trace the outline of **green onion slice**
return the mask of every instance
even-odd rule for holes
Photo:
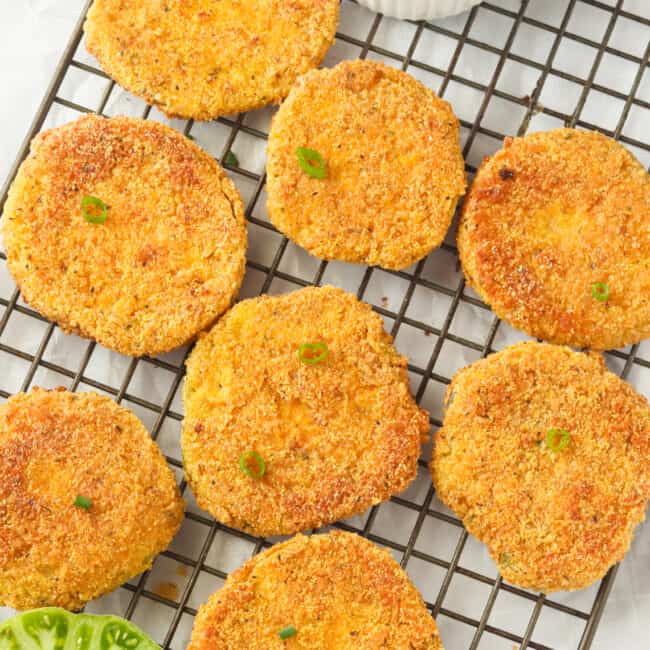
[[[299,358],[303,363],[310,364],[316,364],[326,360],[329,356],[329,352],[327,344],[323,342],[319,342],[317,343],[304,343],[299,346],[298,353]]]
[[[607,284],[601,282],[597,282],[592,285],[591,292],[592,297],[597,300],[603,302],[607,301],[610,294],[610,290]]]
[[[546,437],[546,444],[552,451],[557,452],[565,449],[568,445],[570,438],[570,433],[564,429],[553,428],[548,430]]]
[[[226,164],[233,167],[237,167],[239,166],[239,162],[237,157],[232,151],[228,151],[226,155],[224,160],[225,164]]]
[[[324,179],[326,175],[326,161],[320,153],[312,149],[302,147],[298,147],[296,152],[301,169],[308,175],[313,178],[320,179]]]
[[[294,636],[297,634],[297,629],[291,625],[284,628],[277,633],[281,640],[285,640]]]
[[[95,224],[104,224],[107,218],[107,211],[108,209],[105,203],[99,198],[92,196],[84,196],[81,202],[81,212],[83,217],[87,222]],[[96,215],[95,211],[91,212],[86,208],[90,207],[99,208],[100,213]]]
[[[264,460],[258,452],[252,450],[243,453],[239,459],[239,466],[242,472],[252,478],[256,479],[260,479],[266,474],[266,466]],[[251,468],[251,464],[253,464],[254,468]],[[253,460],[253,463],[248,462]]]
[[[74,506],[87,510],[91,509],[92,502],[90,498],[79,495],[78,494],[74,501]]]

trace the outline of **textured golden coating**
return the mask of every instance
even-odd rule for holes
[[[0,605],[23,609],[54,605],[76,611],[90,600],[110,591],[151,566],[153,558],[167,546],[180,526],[184,508],[174,477],[159,450],[140,421],[129,411],[107,398],[93,393],[73,394],[63,390],[46,391],[36,388],[28,394],[17,394],[0,407]],[[73,505],[77,495],[89,498],[92,504],[88,510]]]
[[[219,116],[258,108],[283,99],[299,75],[318,65],[333,41],[338,20],[339,0],[147,0],[95,0],[84,25],[87,48],[100,62],[105,71],[126,89],[156,105],[169,116],[209,120]]]
[[[163,124],[122,117],[109,119],[90,116],[38,135],[10,190],[3,217],[3,232],[10,270],[28,303],[66,330],[91,338],[110,348],[129,355],[157,354],[185,344],[213,322],[232,302],[240,286],[245,266],[246,230],[242,202],[233,184],[213,159],[181,134]],[[87,195],[98,197],[109,207],[105,224],[88,223],[81,214],[81,201]]]
[[[505,147],[482,164],[465,201],[458,234],[458,247],[466,279],[499,316],[532,336],[552,342],[596,349],[618,348],[650,336],[650,178],[638,161],[621,145],[599,133],[560,129],[505,141]],[[594,283],[605,283],[611,291],[604,303],[591,296]]]
[[[256,556],[230,575],[222,588],[211,596],[208,602],[199,609],[189,650],[240,650],[255,648],[329,648],[333,650],[356,649],[443,650],[437,628],[421,597],[404,572],[388,553],[358,535],[335,531],[328,534],[307,536],[299,535]],[[279,638],[278,632],[290,625],[296,628],[297,634],[286,641]]]
[[[601,355],[575,352],[566,347],[530,342],[514,345],[464,369],[454,377],[447,394],[447,408],[442,429],[437,432],[431,470],[439,497],[463,519],[468,531],[485,543],[505,579],[514,584],[546,592],[583,588],[602,577],[610,566],[622,559],[631,542],[635,526],[643,520],[650,491],[650,409],[646,400],[606,368]],[[556,451],[547,446],[546,440],[549,429],[564,429],[571,434],[566,448]]]
[[[404,489],[415,478],[421,441],[429,431],[428,415],[417,407],[409,392],[405,359],[397,354],[379,316],[353,296],[333,287],[308,288],[286,295],[240,301],[196,346],[188,361],[184,391],[185,417],[181,439],[186,476],[199,505],[222,522],[258,535],[288,534],[329,523],[356,514]],[[256,451],[266,463],[266,474],[259,481],[244,474],[239,467],[239,458],[247,451]],[[307,364],[299,359],[298,350],[303,343],[326,342],[330,356],[321,363]]]
[[[318,257],[402,269],[422,258],[441,243],[449,227],[458,200],[465,190],[464,164],[459,143],[459,124],[450,106],[412,76],[383,64],[369,61],[345,61],[331,69],[310,72],[300,79],[274,118],[268,143],[267,180],[269,214],[276,227],[301,246]],[[314,149],[326,159],[327,177],[322,180],[311,178],[299,166],[296,153],[298,146]]]

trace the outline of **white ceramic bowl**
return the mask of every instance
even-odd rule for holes
[[[399,18],[417,20],[441,18],[458,14],[480,3],[481,0],[357,0],[360,4],[385,15]]]

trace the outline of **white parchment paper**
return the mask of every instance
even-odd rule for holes
[[[4,79],[0,95],[0,180],[4,179],[83,4],[82,0],[0,0],[0,79]],[[650,645],[650,525],[641,526],[629,554],[622,564],[593,647],[597,650],[646,650]],[[542,106],[568,115],[573,111],[598,50],[575,39],[563,38],[552,67],[574,76],[573,82],[550,73],[540,99]],[[522,23],[495,88],[520,98],[532,93],[540,71],[515,60],[518,55],[544,65],[555,35],[532,23]],[[532,637],[535,642],[563,650],[576,648],[585,627],[579,620],[544,606]],[[442,607],[480,619],[490,587],[456,573]],[[167,395],[174,375],[141,361],[127,387],[127,394],[160,405]],[[219,530],[207,554],[206,565],[229,573],[252,555],[253,544]],[[522,635],[535,602],[501,591],[487,623]],[[47,325],[14,310],[0,339],[4,345],[35,354]],[[499,61],[499,54],[466,44],[453,74],[484,87],[488,84]],[[409,282],[377,269],[372,275],[363,299],[393,313],[398,311]],[[499,49],[505,45],[514,20],[484,6],[479,10],[468,37]],[[372,531],[399,543],[406,543],[418,513],[389,502],[381,507]],[[449,560],[461,530],[427,516],[415,548]],[[121,385],[131,360],[97,346],[83,376],[116,387]],[[449,331],[482,345],[492,322],[492,313],[461,301]],[[64,80],[59,96],[92,108],[97,107],[106,80],[72,69]],[[443,70],[449,66],[457,41],[453,36],[424,31],[412,58]],[[598,43],[603,39],[610,13],[578,0],[567,31]],[[594,82],[628,94],[639,64],[605,52]],[[494,95],[481,122],[486,130],[514,135],[524,115],[524,107]],[[406,315],[440,328],[450,306],[450,296],[417,288]],[[625,101],[591,90],[580,119],[602,128],[615,129]],[[43,359],[76,370],[89,343],[55,329]],[[160,557],[144,587],[157,594],[166,582],[175,584],[169,596],[178,600],[188,580],[188,569],[169,557]],[[650,30],[626,18],[618,18],[609,45],[640,59],[647,46]],[[158,641],[163,639],[175,609],[141,597],[132,618]],[[417,366],[424,368],[437,339],[403,323],[396,337],[396,346]],[[372,45],[404,55],[417,28],[410,23],[383,19]],[[444,95],[462,119],[473,122],[485,92],[451,80]],[[453,253],[441,250],[431,254],[422,277],[454,290],[460,279]],[[406,569],[427,600],[435,601],[445,570],[412,557]],[[343,0],[340,32],[354,39],[365,40],[375,14]],[[480,356],[478,352],[446,340],[433,372],[446,377]],[[232,146],[242,167],[259,174],[264,169],[264,143],[242,132]],[[280,261],[279,270],[310,281],[318,267],[318,261],[290,243]],[[268,266],[272,261],[281,237],[251,224],[249,259]],[[207,535],[208,527],[188,519],[171,549],[196,560]],[[224,124],[195,124],[191,131],[197,142],[215,156],[221,156],[230,130]],[[525,17],[558,28],[569,0],[531,0]],[[0,389],[18,391],[30,363],[0,351]],[[441,615],[438,621],[447,650],[467,648],[475,628]],[[322,280],[356,292],[365,269],[345,264],[330,264]],[[497,573],[483,546],[470,537],[459,564],[492,577]],[[104,113],[140,116],[145,104],[116,87],[110,97]],[[648,111],[633,105],[621,133],[648,143]],[[91,612],[123,614],[133,595],[124,588],[89,605]],[[166,417],[157,440],[167,455],[179,458],[179,421]],[[222,582],[217,577],[202,571],[186,605],[196,609]],[[500,147],[500,141],[478,132],[467,159],[472,166]],[[588,612],[597,590],[596,586],[578,593],[552,595],[554,600]],[[326,66],[359,55],[361,49],[353,42],[339,39],[326,58]],[[422,404],[440,419],[444,384],[430,380]],[[70,378],[40,366],[32,383],[43,386],[70,385]],[[645,396],[650,396],[650,370],[636,363],[628,378]],[[187,646],[193,618],[184,613],[171,645],[180,650]],[[421,504],[431,480],[424,471],[404,497]],[[501,323],[493,345],[498,349],[525,337]],[[543,112],[534,115],[530,131],[559,127],[563,120]],[[44,126],[58,125],[79,116],[68,108],[54,107]],[[513,643],[486,632],[479,648],[511,650]],[[249,270],[241,295],[256,295],[265,276]],[[245,123],[267,131],[272,108],[247,115]],[[9,300],[16,286],[0,261],[0,297]],[[437,91],[443,77],[412,66],[409,71]],[[152,428],[157,414],[126,399],[123,403]],[[650,18],[649,0],[625,0],[626,11]],[[456,34],[463,30],[467,14],[435,23]],[[250,199],[255,182],[233,176],[245,200]],[[650,102],[650,74],[647,70],[636,96]],[[276,277],[270,287],[271,292],[291,291],[297,287]],[[520,0],[495,0],[491,5],[517,12]],[[259,219],[266,219],[263,194],[252,213]],[[81,44],[75,59],[96,65]],[[649,152],[629,147],[646,166],[650,163]],[[643,343],[637,356],[650,361],[650,342]],[[368,57],[399,66],[398,62],[371,51]],[[171,404],[172,411],[183,414],[178,391]],[[171,364],[179,364],[183,350],[165,356]],[[609,367],[620,372],[622,360],[608,356]],[[0,608],[0,621],[12,614],[11,610]],[[149,118],[167,121],[155,109]],[[362,526],[366,517],[357,517],[350,523]],[[184,128],[184,122],[172,121],[173,127]],[[190,510],[198,511],[187,493]],[[421,377],[412,376],[414,390]],[[604,5],[615,5],[614,0],[601,0]],[[438,501],[433,508],[447,512]]]

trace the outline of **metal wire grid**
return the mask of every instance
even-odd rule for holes
[[[410,42],[405,53],[397,53],[374,42],[384,20],[379,14],[371,22],[364,39],[339,32],[337,42],[358,49],[358,57],[378,57],[415,74],[430,74],[440,81],[438,92],[443,97],[452,82],[475,90],[483,96],[473,121],[461,120],[464,137],[463,153],[467,159],[478,136],[500,141],[507,135],[482,124],[491,99],[496,97],[524,110],[516,134],[524,134],[536,114],[543,114],[571,126],[598,129],[641,152],[650,153],[650,140],[637,139],[622,133],[632,107],[647,110],[650,104],[636,95],[650,58],[650,43],[641,58],[609,45],[617,20],[625,19],[648,31],[650,18],[624,11],[621,0],[612,5],[596,0],[569,0],[557,27],[527,15],[530,0],[501,0],[500,4],[487,3],[472,10],[459,30],[444,24],[410,23]],[[565,614],[572,625],[585,626],[577,648],[583,650],[590,647],[618,568],[614,567],[601,582],[588,610],[569,606],[556,599],[522,590],[484,573],[462,566],[461,558],[469,537],[459,520],[435,505],[433,486],[429,483],[423,500],[402,495],[390,501],[409,512],[414,521],[406,542],[394,540],[373,530],[380,507],[374,507],[358,526],[340,521],[336,526],[357,532],[392,550],[413,575],[409,561],[438,568],[443,576],[436,596],[426,602],[444,632],[446,620],[470,632],[466,647],[476,649],[489,636],[527,648],[547,650],[551,647],[532,639],[544,607]],[[175,402],[184,372],[185,351],[182,357],[130,359],[118,386],[88,376],[89,363],[98,345],[88,341],[75,368],[44,358],[57,327],[21,302],[17,288],[9,297],[0,297],[0,305],[5,309],[0,320],[0,352],[8,360],[20,360],[25,367],[19,391],[28,390],[40,369],[53,372],[68,382],[70,390],[87,387],[102,391],[153,417],[152,436],[157,440],[166,421],[181,422],[182,415]],[[453,319],[465,304],[489,313],[489,309],[466,289],[461,274],[453,285],[431,279],[425,259],[407,271],[395,272],[366,268],[357,287],[357,296],[363,300],[374,273],[384,273],[400,280],[405,287],[400,305],[390,310],[384,303],[372,305],[391,325],[392,336],[398,336],[401,327],[408,326],[432,338],[432,350],[425,364],[408,363],[417,401],[422,401],[430,383],[449,384],[451,373],[439,372],[437,364],[446,341],[482,357],[492,351],[501,322],[494,317],[481,343],[453,332]],[[161,594],[148,588],[148,573],[121,588],[129,594],[123,614],[132,619],[140,602],[149,601],[171,609],[168,627],[161,641],[164,648],[180,648],[176,637],[179,627],[197,614],[191,596],[202,574],[224,581],[227,572],[208,563],[211,547],[218,534],[248,542],[254,554],[273,543],[226,527],[190,507],[185,518],[207,531],[194,557],[169,549],[161,555],[187,568],[188,577],[178,597]],[[42,128],[51,109],[60,105],[78,113],[104,112],[116,85],[101,70],[77,59],[88,1],[0,196],[0,207],[4,205],[9,185],[27,152],[30,139]],[[236,182],[246,180],[252,187],[246,210],[247,219],[265,234],[264,244],[275,249],[270,264],[248,259],[248,273],[258,276],[252,293],[274,292],[276,282],[295,288],[324,282],[329,264],[321,261],[310,278],[280,268],[289,243],[278,235],[269,222],[254,212],[264,188],[265,176],[242,166],[228,168]],[[65,76],[73,68],[106,83],[97,106],[92,108],[69,100],[60,93]],[[459,576],[489,589],[489,595],[475,618],[445,604],[453,578]],[[520,634],[489,622],[498,595],[505,594],[528,602],[532,607],[525,629]],[[616,56],[638,67],[629,95],[595,81],[604,55]],[[28,351],[3,342],[3,334],[14,313],[39,321],[45,329],[35,351]],[[583,109],[592,90],[624,102],[614,130],[605,129],[582,118]],[[569,40],[595,49],[595,57],[585,79],[553,67],[559,47]],[[549,76],[578,84],[582,90],[572,112],[564,112],[542,106],[539,99]],[[415,545],[422,528],[430,521],[447,524],[460,531],[450,556],[438,557],[435,546],[427,553]],[[128,389],[141,364],[172,375],[164,398],[158,404]],[[468,45],[498,57],[490,78],[484,84],[457,73],[457,63]],[[567,30],[577,8],[591,7],[606,13],[607,23],[600,43]],[[553,41],[543,62],[512,52],[513,42],[523,26],[544,32]],[[521,98],[498,87],[504,66],[514,61],[538,74],[530,94]],[[447,68],[436,67],[417,59],[418,44],[427,35],[442,35],[455,43]],[[510,26],[502,49],[472,35],[480,12],[489,12],[509,20]],[[415,291],[431,292],[449,306],[437,326],[408,314]],[[222,163],[240,133],[265,142],[268,133],[247,123],[246,115],[216,121],[229,130],[220,158]],[[633,368],[650,369],[650,361],[639,356],[639,346],[608,353],[625,379]],[[167,461],[178,473],[182,468],[179,458],[167,454]],[[445,243],[441,253],[451,259],[456,253],[454,245]],[[0,397],[7,398],[11,392],[0,387]],[[148,118],[152,109],[147,105],[141,117]],[[188,135],[194,124],[190,121],[183,126]],[[433,428],[441,425],[439,418],[431,417]],[[476,168],[468,163],[467,169],[471,176]],[[419,461],[426,477],[426,462]],[[0,261],[7,258],[0,250]]]

